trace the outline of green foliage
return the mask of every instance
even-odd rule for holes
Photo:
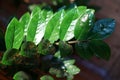
[[[4,54],[2,60],[2,64],[7,65],[13,65],[11,64],[15,63],[16,60],[15,59],[16,57],[14,56],[17,56],[19,52],[17,49],[11,48],[13,49],[8,49]]]
[[[88,33],[91,29],[93,26],[92,26],[94,19],[93,21],[94,17],[94,10],[90,9],[87,9],[79,19],[77,23],[74,31],[75,37],[77,40],[86,40],[88,35]]]
[[[85,59],[89,59],[93,56],[96,55],[98,57],[102,58],[106,60],[109,60],[110,56],[110,49],[108,45],[104,42],[100,40],[91,40],[89,41],[85,41],[77,43],[76,42],[76,47],[75,45],[77,53],[83,58]]]
[[[15,73],[13,77],[14,80],[30,80],[30,78],[25,72],[21,71],[20,71],[16,73]]]
[[[57,12],[56,12],[53,16],[49,21],[47,25],[46,24],[46,29],[45,33],[44,38],[47,39],[52,43],[53,43],[59,39],[59,37],[60,25],[64,14],[64,10],[62,10]],[[56,21],[56,22],[55,23],[55,21]],[[55,36],[56,36],[56,37],[55,38]]]
[[[45,75],[41,77],[40,80],[54,80],[51,76],[47,75]]]
[[[90,45],[92,50],[95,55],[106,60],[109,60],[111,55],[110,52],[111,54],[110,48],[106,43],[101,40],[92,40],[91,42],[90,40]]]
[[[7,28],[6,35],[5,33],[5,38],[6,48],[9,49],[14,48],[19,49],[23,40],[24,36],[24,29],[16,18],[13,18],[9,24]]]
[[[62,41],[60,41],[59,44],[59,48],[61,57],[66,57],[70,55],[71,55],[71,54],[73,51],[72,46]]]
[[[115,24],[115,20],[113,19],[107,18],[109,19],[103,19],[99,20],[95,23],[93,28],[92,29],[90,34],[91,34],[89,38],[90,39],[98,39],[102,40],[102,39],[106,38],[111,35],[114,29]]]
[[[67,14],[65,14],[60,27],[60,40],[67,41],[73,38],[75,36],[71,33],[73,33],[75,25],[74,26],[75,22],[71,22],[73,21],[77,18],[78,18],[77,12],[77,8],[74,8],[69,11],[65,13]],[[71,17],[70,18],[70,16],[71,16]]]
[[[74,59],[69,58],[73,52],[73,50],[77,50],[75,52],[82,58],[86,59],[90,59],[94,55],[103,59],[108,60],[109,60],[111,54],[110,53],[110,49],[108,45],[103,41],[102,40],[108,37],[113,31],[115,24],[115,20],[113,19],[102,19],[95,22],[94,10],[93,9],[89,9],[88,10],[86,6],[74,6],[74,8],[67,10],[67,11],[63,9],[56,12],[51,11],[43,10],[38,7],[37,7],[30,13],[26,13],[18,20],[14,17],[8,25],[5,36],[5,41],[7,49],[3,56],[2,60],[2,64],[5,65],[16,65],[29,70],[34,70],[34,68],[38,68],[47,71],[51,74],[56,75],[56,77],[60,78],[61,77],[67,77],[67,80],[72,80],[74,75],[78,74],[81,70],[76,66],[74,65],[75,61]],[[51,80],[52,78],[48,76],[44,76],[40,79],[43,80],[49,79]],[[71,44],[75,43],[75,45]],[[70,41],[73,40],[75,41]]]
[[[55,53],[55,47],[47,40],[42,40],[41,43],[38,44],[38,53],[39,53],[43,55],[51,54]]]
[[[21,46],[20,54],[23,56],[30,57],[34,56],[35,54],[33,53],[37,53],[37,47],[33,42],[27,41],[28,42],[24,42]]]
[[[72,80],[74,75],[78,74],[80,71],[80,70],[75,64],[74,66],[75,60],[74,59],[60,58],[56,58],[52,60],[52,64],[55,64],[49,69],[49,73],[55,75],[56,75],[57,78],[60,78],[67,77],[67,80]]]
[[[64,61],[64,64],[66,68],[66,72],[70,75],[75,75],[79,73],[80,71],[80,69],[74,65],[75,61],[76,60],[71,60],[73,59]]]

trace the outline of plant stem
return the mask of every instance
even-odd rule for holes
[[[66,43],[71,44],[73,44],[78,42],[80,41],[69,41]],[[55,45],[59,45],[59,42],[56,42]]]

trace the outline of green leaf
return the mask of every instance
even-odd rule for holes
[[[73,65],[75,62],[75,60],[73,59],[69,60],[65,60],[64,63],[65,66]]]
[[[8,24],[6,32],[5,37],[6,48],[9,49],[14,48],[19,49],[20,46],[23,40],[24,34],[24,29],[25,28],[21,27],[21,25],[16,18],[13,18],[9,24]]]
[[[72,9],[66,13],[62,21],[60,28],[60,35],[59,33],[60,37],[60,40],[67,41],[73,38],[74,36],[73,31],[74,33],[74,28],[77,21],[76,19],[78,18],[77,9],[78,8],[73,8],[75,9]]]
[[[14,73],[13,79],[16,80],[30,80],[30,78],[25,72],[21,71],[17,72],[15,75]]]
[[[55,53],[55,47],[47,40],[42,40],[38,45],[38,50],[39,54],[43,54],[43,55]]]
[[[39,44],[44,36],[45,32],[46,26],[51,18],[52,18],[53,14],[53,12],[51,11],[42,10],[40,15],[41,17],[39,21],[38,28],[37,26],[36,33],[34,39],[34,41],[33,41],[36,45]]]
[[[54,55],[54,57],[58,58],[62,58],[61,57],[60,51],[57,51]]]
[[[30,19],[30,13],[28,12],[26,13],[21,17],[19,21],[21,25],[22,28],[23,26],[24,31],[24,35],[28,34],[27,33],[27,29],[28,29],[27,25]]]
[[[74,65],[69,65],[65,67],[67,68],[66,72],[70,74],[75,75],[79,73],[80,71],[80,69]]]
[[[110,47],[103,41],[101,40],[92,40],[90,43],[91,48],[93,52],[96,56],[106,60],[109,60],[111,55]]]
[[[6,65],[10,65],[14,64],[15,60],[15,56],[19,54],[17,53],[20,52],[16,49],[8,49],[4,54],[2,58],[2,64]]]
[[[66,57],[70,55],[73,51],[72,46],[66,43],[67,42],[60,41],[59,44],[59,48],[61,56],[62,57]]]
[[[41,19],[40,15],[41,17],[40,12],[41,11],[39,7],[36,7],[32,12],[29,20],[26,26],[27,27],[26,31],[28,32],[24,35],[27,35],[26,38],[27,41],[33,41],[36,33],[36,29],[37,29],[39,22],[40,17]]]
[[[65,77],[64,71],[62,69],[54,68],[50,68],[49,71],[50,74],[55,75],[56,75],[57,78],[61,78]]]
[[[74,79],[74,75],[70,74],[67,75],[67,80],[73,80]]]
[[[49,21],[46,27],[46,29],[45,33],[44,38],[47,39],[52,43],[55,43],[53,42],[59,39],[59,37],[60,25],[64,14],[64,10],[62,10],[57,12],[53,15],[53,16]]]
[[[91,29],[93,24],[94,14],[94,10],[90,9],[87,9],[86,11],[79,19],[74,30],[74,34],[76,39],[81,40],[86,40],[88,38],[88,34]]]
[[[54,80],[51,76],[47,75],[45,75],[41,77],[40,80]]]
[[[78,14],[80,18],[85,12],[86,12],[87,8],[86,6],[80,6],[76,9],[78,9]]]
[[[87,41],[83,42],[85,41],[77,43],[75,46],[77,52],[80,56],[81,57],[85,59],[90,59],[93,55],[97,55],[96,56],[106,60],[109,60],[111,54],[110,53],[110,49],[108,45],[104,42],[101,40],[89,40],[91,41]]]
[[[86,59],[90,59],[94,54],[91,49],[91,47],[88,41],[83,42],[85,41],[81,42],[75,44],[75,48],[77,52],[78,55],[82,58]]]
[[[33,42],[27,41],[28,42],[24,42],[21,46],[20,54],[23,56],[30,57],[32,57],[37,54],[37,47]]]
[[[91,30],[91,34],[89,38],[90,39],[104,39],[111,35],[115,27],[115,20],[114,19],[106,18],[107,19],[102,19],[97,21],[94,25],[93,29]]]

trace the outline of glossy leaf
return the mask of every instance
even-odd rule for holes
[[[16,80],[30,80],[30,78],[25,72],[21,71],[17,72],[15,75],[14,73],[13,79]]]
[[[15,18],[13,18],[9,24],[8,24],[6,32],[5,37],[6,48],[9,49],[14,48],[19,49],[20,46],[23,40],[24,36],[24,28],[22,27],[21,26],[17,19]]]
[[[65,60],[64,62],[65,66],[73,65],[75,62],[75,60],[73,59],[69,60]]]
[[[85,13],[80,17],[76,25],[74,32],[75,38],[79,40],[86,40],[88,36],[88,32],[91,30],[94,17],[94,10],[90,9],[87,9]]]
[[[68,65],[70,66],[66,66],[67,70],[66,72],[73,75],[78,74],[80,71],[80,69],[74,65]]]
[[[28,13],[26,13],[21,17],[19,21],[21,25],[24,29],[24,37],[27,33],[28,26],[27,25],[30,19],[30,13],[26,12]]]
[[[2,64],[6,65],[10,65],[14,64],[15,60],[15,55],[19,55],[18,54],[19,51],[16,49],[8,49],[4,54],[2,60]]]
[[[90,59],[94,54],[91,49],[91,44],[90,46],[89,42],[85,41],[87,42],[80,42],[75,44],[75,48],[79,56],[84,59]]]
[[[26,39],[28,41],[33,41],[36,33],[36,29],[37,29],[40,17],[40,10],[41,12],[40,8],[36,7],[38,8],[35,8],[32,12],[29,20],[26,26],[27,28],[27,29],[26,32],[27,30],[26,36],[27,34]]]
[[[94,25],[93,29],[91,31],[91,37],[90,35],[89,39],[102,39],[106,38],[111,35],[115,27],[115,20],[114,19],[106,18],[107,19],[102,19],[97,21]]]
[[[91,48],[93,52],[96,56],[106,60],[109,60],[111,55],[110,47],[103,41],[101,40],[92,40],[90,43]]]
[[[86,12],[87,8],[86,6],[80,6],[77,8],[79,17],[80,17]]]
[[[75,25],[77,20],[76,19],[78,16],[77,12],[77,8],[73,8],[75,9],[72,9],[66,13],[62,21],[60,28],[60,40],[67,41],[73,38],[74,36],[73,32],[74,30]]]
[[[46,24],[46,29],[45,33],[44,38],[47,39],[52,43],[55,43],[53,42],[59,39],[59,37],[60,25],[63,18],[64,12],[64,10],[62,10],[57,12],[53,15],[53,16],[49,21],[47,25]]]
[[[37,26],[35,37],[33,42],[37,45],[38,44],[39,44],[44,36],[46,27],[47,24],[52,17],[53,16],[53,12],[51,11],[49,11],[43,10],[40,14],[41,17],[39,21],[38,28]]]
[[[62,57],[66,57],[70,55],[73,51],[72,46],[66,43],[67,42],[60,41],[59,44],[59,48],[61,56]]]
[[[45,75],[41,77],[40,80],[54,80],[51,76],[47,75]]]
[[[66,68],[66,72],[70,75],[67,76],[70,76],[78,74],[80,71],[80,69],[76,66],[74,65],[75,61],[74,59],[69,59],[71,60],[66,60],[65,59],[64,64]]]

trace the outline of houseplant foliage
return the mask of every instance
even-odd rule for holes
[[[92,9],[89,9],[88,10],[86,6],[78,6],[80,7],[75,6],[75,7],[66,11],[66,10],[62,9],[54,13],[53,11],[48,11],[43,9],[43,10],[38,7],[34,8],[32,12],[30,13],[28,12],[23,15],[18,21],[18,19],[14,17],[10,22],[8,25],[5,36],[5,40],[6,46],[7,49],[3,55],[2,60],[1,59],[2,66],[6,66],[8,67],[13,66],[18,68],[20,68],[13,72],[17,73],[13,75],[12,75],[15,80],[21,79],[26,80],[35,80],[27,71],[34,72],[36,69],[40,71],[47,72],[51,75],[55,75],[57,78],[66,77],[67,80],[73,80],[73,76],[79,73],[80,69],[75,65],[75,59],[71,57],[72,53],[76,52],[80,58],[87,59],[93,58],[91,57],[94,56],[107,60],[109,60],[110,56],[110,50],[109,46],[102,40],[104,39],[111,35],[114,29],[115,24],[115,20],[110,18],[103,19],[96,21],[95,19],[94,12],[96,12]],[[55,79],[48,75],[46,75],[38,78],[41,80],[53,80]]]

